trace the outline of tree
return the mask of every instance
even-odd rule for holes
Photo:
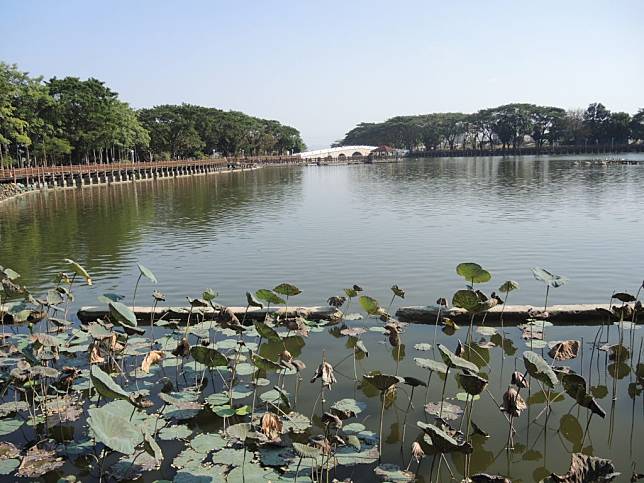
[[[644,140],[644,108],[642,108],[632,117],[630,125],[631,138],[635,141],[640,141]]]
[[[610,141],[608,131],[611,115],[610,111],[601,103],[591,103],[584,113],[583,119],[584,125],[588,131],[588,141],[597,144],[604,144]]]

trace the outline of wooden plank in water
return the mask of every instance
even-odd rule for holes
[[[600,325],[609,321],[609,317],[606,311],[611,309],[608,304],[574,304],[570,305],[552,305],[547,308],[547,314],[544,314],[543,307],[536,307],[529,305],[497,305],[485,313],[485,325],[500,326],[500,318],[502,312],[504,325],[516,325],[524,323],[529,319],[546,319],[551,322],[563,325]],[[439,310],[439,306],[410,306],[399,308],[395,315],[399,320],[410,323],[429,324],[435,324]],[[449,318],[460,324],[468,324],[471,316],[464,309],[456,308],[442,308],[440,312],[441,316]],[[474,322],[480,324],[484,314],[477,314]],[[640,309],[638,313],[644,315],[644,310]]]
[[[137,306],[132,308],[138,320],[144,324],[149,323],[152,317],[156,321],[161,319],[166,320],[177,320],[183,322],[187,321],[190,311],[190,307],[145,307]],[[310,320],[327,320],[335,322],[341,319],[343,313],[334,307],[318,306],[320,307],[289,307],[288,312],[289,316],[299,315]],[[79,319],[83,322],[89,322],[107,316],[110,312],[104,307],[90,307],[81,307],[77,314]],[[220,312],[210,307],[192,308],[192,321],[203,315],[207,319],[212,319]],[[246,320],[263,320],[267,313],[267,309],[261,309],[255,307],[247,309]],[[229,307],[241,321],[246,311],[246,307]],[[270,314],[285,314],[285,308],[271,307]]]

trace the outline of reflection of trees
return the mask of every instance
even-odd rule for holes
[[[233,230],[251,231],[253,223],[271,216],[276,216],[293,203],[289,200],[297,196],[301,172],[295,169],[267,168],[251,172],[192,177],[88,188],[35,194],[4,203],[0,215],[0,260],[3,265],[12,267],[23,275],[21,282],[32,288],[43,286],[51,281],[53,273],[65,269],[62,259],[67,257],[79,260],[96,278],[122,265],[125,254],[144,241],[147,236],[163,236],[165,244],[175,245],[178,250],[186,242],[193,243],[201,237],[210,239],[218,233]]]

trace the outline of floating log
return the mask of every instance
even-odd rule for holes
[[[155,321],[162,320],[186,322],[191,311],[191,307],[131,307],[136,316],[138,321],[148,326],[153,317]],[[299,316],[311,320],[327,320],[333,322],[339,321],[343,314],[337,308],[325,306],[315,307],[288,307],[288,317]],[[285,315],[285,308],[271,306],[270,310],[251,307],[246,312],[246,307],[229,307],[241,321],[246,313],[246,321],[262,320],[266,317],[267,313]],[[109,312],[106,308],[91,306],[87,307],[81,307],[77,314],[80,321],[85,323],[108,316]],[[192,311],[191,320],[196,321],[202,317],[208,320],[213,319],[219,314],[219,310],[215,310],[211,307],[194,307]]]
[[[475,323],[480,323],[485,315],[485,325],[496,326],[501,326],[501,314],[503,314],[504,325],[518,325],[524,323],[530,319],[544,319],[560,325],[600,325],[614,320],[609,313],[611,306],[607,304],[575,304],[571,305],[552,305],[544,312],[543,307],[536,307],[529,305],[497,305],[483,314],[476,314]],[[456,308],[447,308],[436,306],[410,306],[399,308],[395,316],[401,321],[412,323],[427,324],[434,324],[440,311],[441,317],[447,317],[460,324],[468,324],[471,316],[464,309]],[[638,307],[638,314],[644,314],[644,310]]]

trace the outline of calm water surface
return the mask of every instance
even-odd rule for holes
[[[96,286],[78,288],[78,304],[95,304],[95,297],[106,291],[131,295],[139,261],[155,271],[161,288],[176,305],[210,287],[220,292],[222,303],[242,305],[245,292],[289,281],[303,289],[297,303],[318,304],[356,282],[386,305],[393,282],[407,289],[406,304],[432,303],[439,296],[448,296],[463,285],[453,270],[460,261],[475,260],[493,272],[492,290],[509,277],[522,283],[514,301],[540,304],[544,288],[531,278],[530,266],[542,266],[570,278],[569,284],[552,292],[551,302],[605,302],[613,290],[635,291],[644,276],[641,211],[644,188],[644,165],[599,167],[574,164],[574,158],[436,159],[367,166],[267,168],[252,172],[168,180],[31,195],[0,205],[0,263],[23,273],[23,283],[36,289],[48,287],[54,274],[66,268],[61,259],[72,256],[89,269]],[[633,467],[643,473],[640,436],[644,430],[643,394],[629,365],[611,363],[604,352],[590,355],[596,327],[551,327],[547,339],[582,339],[584,355],[570,362],[571,367],[585,376],[598,402],[608,413],[605,420],[594,416],[584,437],[588,416],[566,396],[553,404],[550,415],[534,420],[545,406],[537,388],[523,393],[530,407],[516,423],[515,451],[504,451],[508,425],[487,393],[476,404],[473,420],[493,437],[473,437],[472,472],[502,473],[517,481],[538,481],[551,472],[565,473],[573,451],[612,458],[627,482]],[[369,404],[358,420],[377,433],[380,398],[368,387],[354,382],[350,340],[339,336],[336,328],[304,338],[290,337],[287,349],[308,364],[298,399],[298,411],[310,416],[320,386],[309,384],[307,378],[320,361],[323,349],[336,368],[337,383],[327,397],[330,402],[351,396]],[[408,387],[402,385],[392,406],[385,411],[383,461],[407,467],[410,442],[419,435],[414,421],[426,419],[423,403],[439,400],[443,381],[434,375],[425,401],[424,387],[415,392],[401,453],[403,422],[410,395]],[[481,350],[479,363],[497,402],[506,388],[512,371],[524,369],[520,353],[527,349],[518,329],[510,328],[502,350],[499,336],[491,337],[498,347]],[[416,342],[433,342],[433,327],[411,325],[402,336],[400,374],[426,380],[427,372],[414,364],[414,357],[440,358],[437,353],[415,350]],[[394,373],[396,353],[381,333],[369,331],[361,337],[371,354],[356,363],[358,375],[373,370]],[[161,470],[145,479],[172,478],[171,461],[182,445],[164,446],[165,462]],[[197,431],[218,429],[222,421],[207,412],[189,425]],[[352,476],[357,482],[372,479],[372,465],[339,471],[338,478]],[[448,376],[448,401],[463,408],[454,377]],[[465,339],[464,328],[451,337],[439,332],[439,341],[454,350],[458,338]],[[448,458],[457,476],[462,473],[463,459],[458,455]],[[282,347],[263,344],[261,353],[274,359]],[[379,320],[369,319],[349,323],[359,327],[383,326]],[[428,481],[429,457],[418,471],[422,481]],[[142,300],[153,288],[144,282],[136,300]],[[295,379],[290,378],[286,389],[295,394]],[[636,349],[643,342],[638,330],[634,339]],[[444,466],[441,481],[448,481]]]
[[[393,282],[406,289],[409,304],[432,304],[438,296],[447,296],[462,285],[453,268],[462,261],[476,261],[490,270],[494,278],[486,288],[491,291],[508,278],[521,282],[513,301],[540,304],[544,287],[532,279],[530,268],[538,265],[569,278],[571,283],[550,293],[552,303],[606,302],[613,290],[635,290],[644,276],[644,229],[641,223],[644,192],[644,166],[576,166],[573,158],[519,158],[443,159],[414,160],[391,164],[350,166],[266,168],[251,172],[197,177],[32,195],[0,204],[0,262],[19,271],[28,286],[45,288],[55,273],[65,268],[62,258],[74,258],[87,267],[97,282],[93,288],[78,293],[80,302],[91,305],[102,292],[130,293],[138,273],[137,260],[154,271],[170,301],[177,304],[211,286],[220,293],[222,303],[242,305],[245,290],[274,286],[281,281],[291,281],[303,290],[298,303],[317,304],[355,282],[373,296],[388,300]]]

